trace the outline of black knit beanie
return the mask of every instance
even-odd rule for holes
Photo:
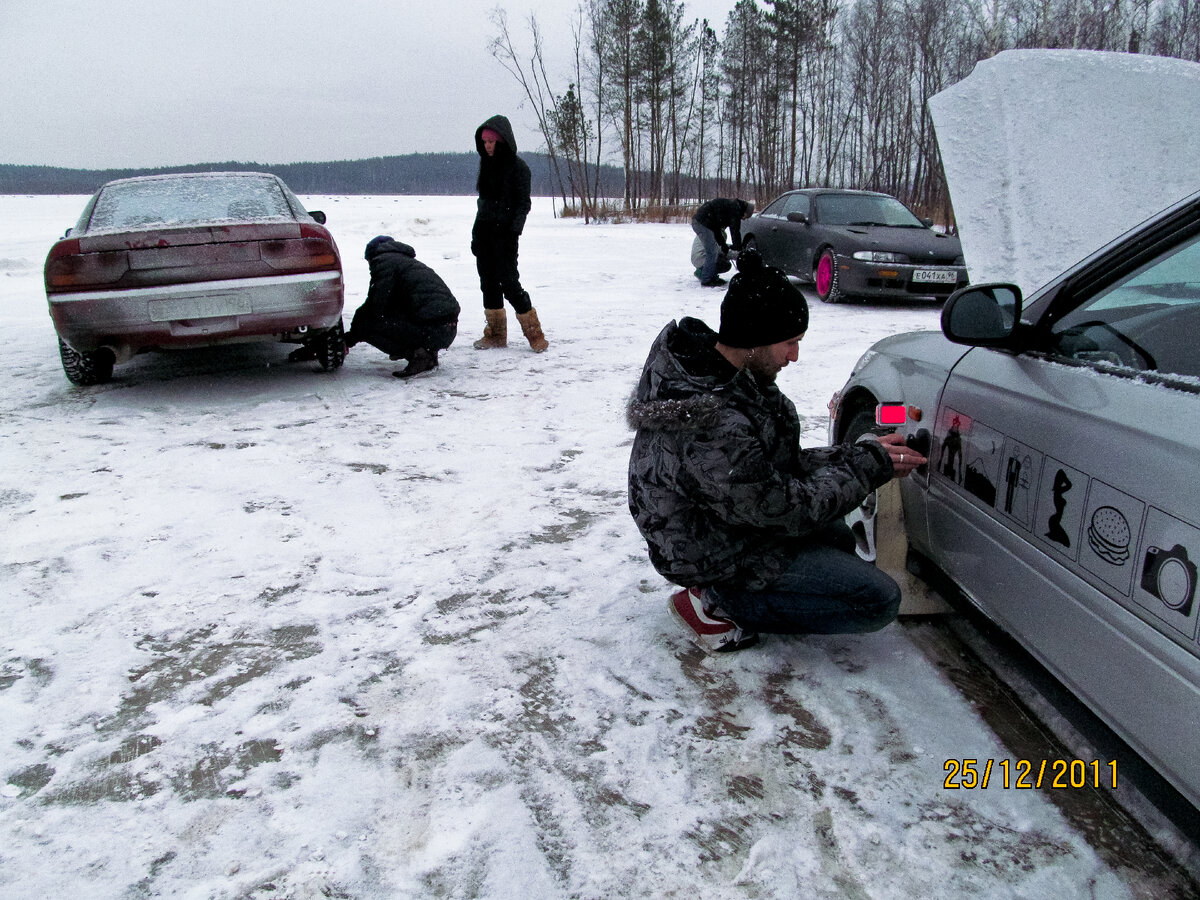
[[[379,235],[369,241],[366,246],[364,253],[364,258],[369,260],[374,254],[378,247],[384,243],[392,241],[393,237],[386,235]]]
[[[808,330],[808,305],[799,290],[791,284],[781,270],[766,265],[757,250],[746,249],[737,258],[738,274],[733,277],[721,306],[719,341],[726,346],[744,349],[770,345],[795,338]]]

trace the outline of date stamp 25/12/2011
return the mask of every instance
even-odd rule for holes
[[[990,786],[1006,789],[1052,789],[1117,788],[1117,761],[1066,759],[1021,760],[961,758],[946,760],[944,764],[945,777],[942,788],[950,790],[986,789]]]

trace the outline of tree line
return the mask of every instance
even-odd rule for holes
[[[145,175],[203,171],[267,171],[278,175],[298,194],[347,194],[474,195],[480,156],[474,151],[460,153],[423,153],[340,161],[275,164],[244,162],[203,163],[172,167],[93,169],[76,169],[60,167],[0,164],[0,194],[91,194],[109,180]],[[522,152],[522,156],[531,166],[533,195],[555,197],[559,187],[546,154]],[[614,195],[621,194],[623,174],[619,168],[606,165],[597,173],[602,190]]]
[[[534,15],[516,35],[502,9],[493,10],[491,53],[520,83],[536,115],[562,202],[591,219],[611,211],[597,162],[618,157],[625,176],[621,203],[626,210],[675,205],[696,199],[695,190],[764,201],[789,188],[812,185],[880,190],[900,197],[922,213],[950,222],[949,199],[926,100],[969,74],[977,62],[1009,48],[1068,48],[1144,53],[1200,61],[1200,0],[739,0],[719,35],[707,20],[688,19],[685,0],[582,0],[573,15],[570,73],[550,76],[541,29]]]

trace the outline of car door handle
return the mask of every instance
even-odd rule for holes
[[[908,436],[905,441],[906,445],[924,456],[928,457],[931,446],[931,436],[929,430],[925,428],[921,428],[913,434]]]

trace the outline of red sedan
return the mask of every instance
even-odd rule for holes
[[[74,384],[91,385],[109,381],[114,366],[143,351],[250,341],[279,341],[309,345],[323,369],[340,367],[345,355],[341,321],[344,289],[339,252],[320,212],[308,212],[280,178],[262,172],[172,174],[116,180],[103,185],[89,200],[77,224],[51,248],[44,269],[45,287],[66,376]]]

